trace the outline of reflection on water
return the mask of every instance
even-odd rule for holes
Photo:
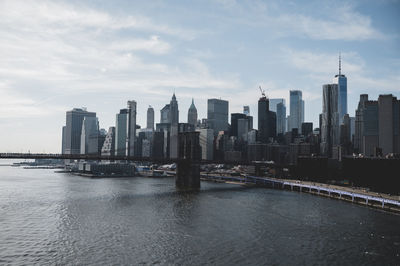
[[[250,264],[254,265],[271,264],[295,265],[302,264],[333,264],[400,265],[400,216],[344,202],[294,192],[256,188],[248,188],[229,184],[203,183],[200,192],[180,192],[175,190],[173,179],[126,178],[104,179],[90,179],[64,174],[55,173],[51,170],[28,170],[3,166],[0,169],[0,264],[93,264],[182,264],[186,265],[199,264]]]

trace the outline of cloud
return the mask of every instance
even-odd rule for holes
[[[330,53],[318,53],[314,51],[300,50],[296,50],[289,48],[282,48],[282,56],[284,60],[289,66],[293,66],[303,71],[308,73],[329,74],[331,75],[338,72],[338,53],[337,55]],[[360,72],[365,66],[365,62],[357,53],[353,52],[341,52],[342,62],[342,68],[347,72]]]
[[[388,38],[387,36],[373,27],[371,18],[356,11],[353,6],[345,4],[338,7],[336,2],[334,6],[325,3],[322,7],[320,3],[311,2],[305,3],[300,3],[288,2],[286,5],[272,1],[266,3],[262,1],[238,2],[234,0],[218,0],[217,2],[229,12],[229,17],[225,17],[226,23],[235,23],[266,30],[268,35],[277,38],[285,38],[290,37],[307,38],[315,40],[332,40],[359,41]],[[313,11],[311,14],[306,12],[311,10]]]
[[[375,29],[371,24],[371,20],[370,18],[355,11],[350,6],[344,6],[332,10],[322,19],[315,17],[308,16],[300,14],[286,14],[276,17],[276,23],[280,25],[284,33],[294,35],[304,34],[306,36],[312,39],[321,40],[334,40],[361,41],[371,39],[381,39],[385,37],[382,33]]]
[[[76,33],[89,28],[93,30],[110,31],[128,29],[135,29],[156,32],[171,35],[180,38],[190,40],[195,38],[196,34],[194,31],[157,23],[152,20],[148,17],[137,15],[123,16],[113,15],[109,13],[93,9],[83,5],[78,5],[74,6],[66,3],[60,2],[41,0],[35,1],[5,0],[0,3],[0,10],[1,24],[6,25],[11,29],[20,29],[22,25],[25,32],[46,33]]]
[[[132,39],[125,41],[112,42],[109,48],[118,51],[136,51],[138,50],[145,51],[156,54],[163,54],[167,53],[170,49],[171,48],[170,44],[164,41],[160,40],[159,36],[154,35],[147,39]]]
[[[41,117],[47,116],[53,114],[55,110],[62,111],[60,110],[65,110],[65,107],[48,104],[42,106],[43,101],[39,102],[22,94],[13,92],[10,86],[7,82],[0,82],[0,119],[22,118]]]

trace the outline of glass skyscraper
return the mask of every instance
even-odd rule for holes
[[[339,54],[339,74],[335,75],[333,82],[333,83],[338,85],[338,91],[339,89],[338,96],[338,103],[339,121],[339,125],[342,123],[344,115],[347,114],[347,79],[345,75],[341,73],[341,58]]]
[[[83,121],[85,117],[96,117],[96,112],[89,112],[84,108],[75,108],[72,110],[66,112],[66,127],[64,133],[64,154],[80,154],[81,142],[81,136]]]
[[[304,121],[304,102],[302,99],[302,91],[298,90],[291,90],[290,93],[290,114],[288,118],[288,131],[292,131],[293,128],[297,128],[300,132],[301,128],[301,125]]]
[[[276,129],[277,127],[277,133],[282,133],[282,134],[286,132],[286,103],[285,99],[281,98],[276,98],[274,99],[269,99],[269,103],[270,107],[269,106],[270,111],[276,112],[277,122]]]
[[[218,132],[228,130],[228,116],[229,106],[228,101],[223,100],[219,99],[208,99],[207,112],[207,123],[209,128],[214,130],[214,135],[218,135]]]

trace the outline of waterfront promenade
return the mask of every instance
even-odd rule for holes
[[[214,180],[229,182],[235,182],[239,184],[250,184],[261,185],[279,189],[288,189],[294,191],[304,192],[351,202],[372,207],[380,208],[389,211],[400,213],[400,196],[391,195],[383,193],[372,192],[364,188],[347,187],[313,182],[289,179],[279,179],[267,177],[244,176],[246,177],[206,175],[202,175],[203,180]]]

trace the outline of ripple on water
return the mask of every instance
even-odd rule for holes
[[[56,174],[49,170],[25,170],[0,167],[0,264],[48,264],[87,265],[110,264],[181,264],[254,265],[277,264],[287,265],[300,264],[333,264],[394,265],[399,264],[400,216],[390,214],[333,200],[293,192],[245,187],[227,184],[203,183],[200,191],[192,193],[174,191],[174,179],[133,178],[129,179],[89,179],[63,174]]]

